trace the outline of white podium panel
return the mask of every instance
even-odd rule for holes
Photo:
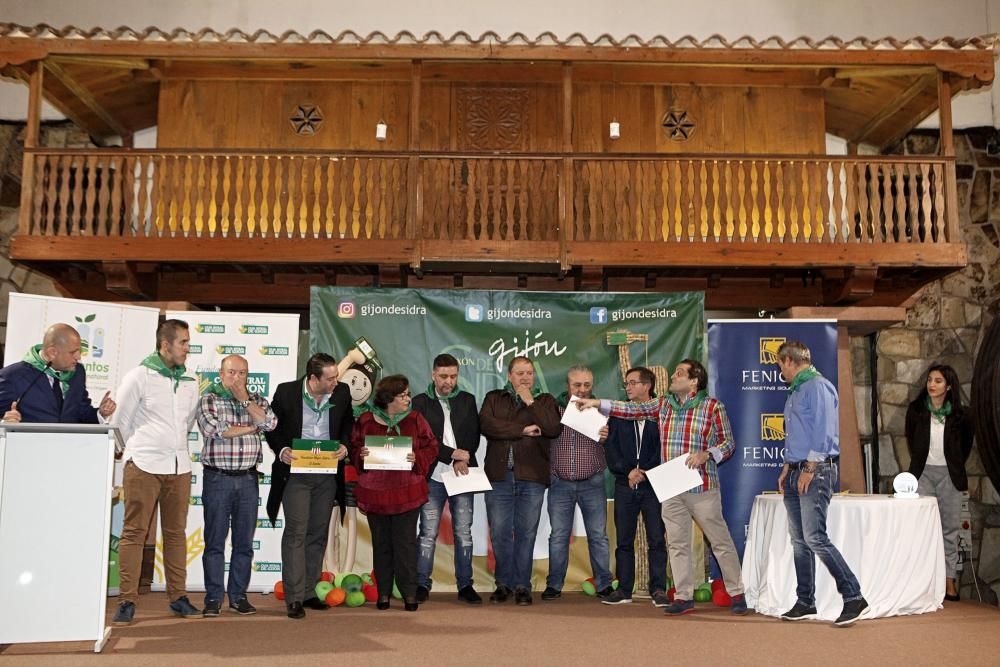
[[[10,643],[95,640],[95,651],[100,651],[110,631],[105,625],[110,524],[110,511],[116,431],[107,425],[31,424],[0,424],[0,619],[0,644]]]

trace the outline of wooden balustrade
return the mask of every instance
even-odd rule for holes
[[[706,156],[485,155],[356,153],[330,154],[132,150],[56,151],[36,149],[25,151],[32,162],[30,210],[22,210],[20,233],[28,236],[191,237],[462,240],[467,241],[600,241],[798,243],[957,243],[957,211],[947,210],[945,182],[954,178],[954,160],[940,157]],[[573,205],[560,208],[560,188],[566,188]]]

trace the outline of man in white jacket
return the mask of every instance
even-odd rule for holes
[[[201,616],[201,612],[189,602],[186,591],[186,528],[191,486],[191,461],[188,445],[188,434],[195,421],[199,397],[198,383],[193,375],[186,375],[185,363],[190,347],[189,326],[181,320],[169,319],[159,325],[156,335],[157,350],[124,376],[117,393],[118,408],[112,421],[126,442],[124,476],[125,508],[124,525],[119,545],[121,592],[119,607],[113,619],[113,624],[124,625],[131,623],[135,612],[143,548],[152,514],[158,503],[163,543],[163,561],[171,613],[184,617]]]

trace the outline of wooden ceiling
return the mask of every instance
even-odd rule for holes
[[[376,33],[364,37],[348,31],[334,37],[324,33],[271,35],[267,33],[162,31],[152,28],[140,33],[129,29],[80,31],[72,27],[56,30],[46,26],[24,27],[0,23],[0,73],[25,80],[34,62],[41,61],[47,70],[43,91],[47,100],[98,140],[127,135],[157,125],[159,83],[173,79],[295,79],[320,81],[354,79],[410,80],[412,60],[421,60],[423,77],[429,80],[560,81],[562,63],[572,62],[575,82],[607,81],[620,85],[648,84],[811,87],[824,89],[827,131],[854,143],[864,143],[886,150],[938,107],[937,73],[950,73],[952,95],[990,83],[994,74],[992,37],[963,40],[821,40],[725,40],[716,36],[700,42],[688,37],[672,42],[661,37],[646,41],[631,36],[620,42],[604,35],[593,42],[575,34],[562,41],[547,33],[533,40],[516,34],[504,39],[491,33],[475,39],[461,32],[447,39],[433,32],[421,38],[403,32],[392,38]]]

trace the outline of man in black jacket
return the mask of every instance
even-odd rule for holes
[[[468,474],[468,467],[477,465],[475,456],[480,440],[478,409],[473,395],[458,389],[459,362],[451,354],[441,354],[434,359],[430,384],[425,393],[413,396],[412,409],[424,415],[440,444],[437,464],[429,475],[429,498],[420,511],[417,594],[418,603],[426,601],[432,585],[431,576],[433,571],[435,547],[445,500],[449,500],[454,538],[454,561],[459,600],[472,604],[481,604],[482,600],[473,587],[472,558],[473,544],[471,530],[473,518],[474,494],[468,493],[448,497],[441,477],[442,473],[452,469],[456,474]]]
[[[644,520],[648,546],[649,588],[653,604],[658,607],[666,607],[669,603],[666,594],[666,553],[665,528],[661,515],[661,505],[644,473],[661,463],[660,440],[658,423],[651,420],[631,421],[612,417],[608,423],[608,435],[605,445],[606,462],[615,478],[614,504],[617,539],[615,558],[619,588],[601,602],[608,604],[631,603],[635,572],[634,544],[640,512]],[[648,401],[655,396],[655,375],[646,367],[635,367],[627,371],[625,377],[625,390],[628,400],[638,403]]]
[[[276,456],[272,469],[272,483],[267,503],[267,511],[271,521],[275,521],[279,506],[284,505],[285,528],[282,537],[283,584],[288,617],[297,619],[305,617],[304,607],[320,610],[328,607],[314,595],[313,589],[320,576],[331,514],[335,501],[338,484],[343,484],[344,464],[340,463],[336,474],[310,473],[291,473],[291,464],[296,456],[293,446],[294,439],[339,441],[336,457],[343,462],[353,426],[353,417],[350,392],[346,385],[337,383],[339,372],[336,360],[328,354],[316,353],[307,361],[305,378],[280,384],[276,389],[271,406],[278,420],[277,428],[266,437]]]

